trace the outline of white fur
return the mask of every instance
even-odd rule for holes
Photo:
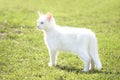
[[[99,59],[98,53],[97,40],[95,35],[90,29],[80,28],[61,27],[57,25],[56,24],[54,19],[51,15],[51,14],[47,13],[49,14],[44,15],[42,14],[38,20],[37,23],[38,28],[42,30],[44,33],[44,39],[46,44],[49,51],[50,59],[49,66],[55,66],[56,64],[56,60],[58,52],[63,51],[71,52],[76,54],[82,59],[84,63],[84,67],[83,71],[87,72],[90,69],[94,69],[96,64],[96,66],[99,71],[102,67],[101,63]]]

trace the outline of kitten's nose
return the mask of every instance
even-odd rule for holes
[[[37,25],[37,28],[39,28],[39,25]]]

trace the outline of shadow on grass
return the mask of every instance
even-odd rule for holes
[[[83,74],[102,74],[100,73],[105,74],[112,74],[112,72],[108,72],[101,70],[102,71],[95,70],[91,70],[87,72],[85,72],[81,69],[70,66],[71,67],[65,66],[63,66],[57,65],[56,68],[67,71],[68,72],[75,72],[76,74],[80,74],[78,73]]]

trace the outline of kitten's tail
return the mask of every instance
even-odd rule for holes
[[[93,34],[90,38],[90,47],[89,45],[90,49],[89,47],[90,51],[90,56],[92,60],[96,66],[98,70],[101,70],[102,66],[101,62],[100,61],[98,53],[98,49],[97,40],[95,34],[93,32]]]

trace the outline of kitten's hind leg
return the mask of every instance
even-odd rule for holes
[[[49,51],[50,61],[48,64],[50,66],[55,66],[57,61],[56,59],[57,57],[57,52],[55,51]]]
[[[90,70],[94,70],[95,68],[95,64],[93,60],[91,58],[91,61]]]
[[[90,58],[88,54],[86,53],[88,52],[83,51],[79,51],[79,57],[83,60],[84,64],[84,68],[83,71],[85,72],[89,71],[90,62]]]

